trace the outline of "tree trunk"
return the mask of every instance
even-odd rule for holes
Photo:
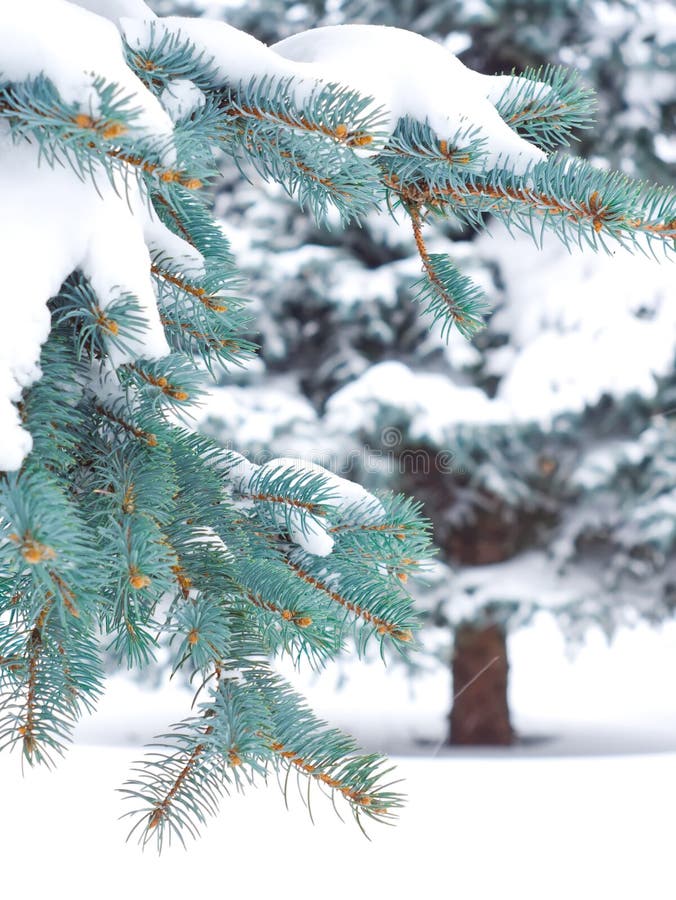
[[[455,745],[508,745],[514,742],[514,732],[511,725],[507,700],[508,666],[505,631],[497,624],[480,625],[467,623],[456,628],[452,667],[454,698],[450,717],[449,743]]]
[[[509,506],[499,496],[471,485],[469,477],[458,473],[448,474],[414,467],[399,469],[405,473],[400,486],[405,492],[423,498],[425,513],[433,522],[435,542],[441,549],[443,559],[458,568],[495,565],[509,560],[534,543],[540,530],[548,521],[546,512]],[[457,745],[510,745],[516,738],[511,726],[507,698],[508,669],[505,627],[494,620],[490,605],[477,610],[477,618],[456,628],[452,670],[454,698],[450,715],[449,743]],[[462,516],[448,514],[459,503],[465,510]],[[551,461],[542,461],[549,467],[541,469],[543,476],[551,473]],[[502,611],[501,620],[508,618],[506,609],[495,603]]]

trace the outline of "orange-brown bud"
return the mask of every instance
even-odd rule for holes
[[[151,579],[146,575],[138,571],[130,570],[129,581],[131,585],[134,589],[139,590],[148,587],[151,583]]]
[[[94,129],[96,124],[95,120],[88,115],[83,113],[79,113],[74,117],[74,121],[76,125],[80,128],[87,129]]]
[[[241,765],[242,761],[240,757],[234,748],[228,752],[228,757],[230,765],[234,767]]]
[[[413,640],[413,635],[410,629],[397,629],[392,632],[393,637],[397,639],[404,642],[409,642]]]
[[[127,129],[123,123],[115,121],[108,122],[102,132],[102,136],[106,139],[114,139],[126,133]]]
[[[40,543],[32,539],[27,539],[24,544],[21,551],[25,561],[32,565],[55,559],[57,553],[50,547]]]

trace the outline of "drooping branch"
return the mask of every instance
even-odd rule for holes
[[[148,815],[147,831],[150,832],[157,828],[168,815],[177,796],[193,773],[198,764],[200,759],[206,748],[206,743],[198,743],[189,755],[185,764],[175,777],[172,784],[162,798],[157,801],[153,809]],[[204,729],[204,736],[207,737],[213,733],[213,726],[209,726]]]
[[[535,167],[527,175],[518,177],[500,170],[479,176],[455,177],[445,185],[403,184],[390,178],[386,184],[408,206],[427,206],[476,221],[478,214],[487,212],[534,233],[534,216],[539,218],[543,224],[565,241],[571,225],[578,237],[584,237],[593,247],[597,247],[597,238],[609,237],[619,242],[634,241],[640,233],[662,241],[666,249],[670,249],[676,236],[676,199],[672,193],[645,183],[632,181],[622,174],[596,170],[584,161],[563,157],[555,157]]]
[[[26,698],[22,723],[18,728],[18,732],[22,739],[24,752],[28,758],[32,757],[37,748],[36,730],[37,718],[37,698],[39,675],[39,667],[43,644],[43,629],[51,607],[51,597],[44,605],[37,618],[33,627],[30,632],[27,649],[28,651],[26,693]]]
[[[270,738],[268,745],[273,752],[278,755],[285,764],[293,767],[300,773],[317,781],[338,792],[347,800],[357,808],[368,809],[370,814],[387,817],[391,815],[389,808],[383,802],[377,793],[358,789],[351,785],[344,779],[331,774],[320,766],[309,762],[297,751],[288,747],[282,742]],[[337,766],[331,767],[334,771]]]

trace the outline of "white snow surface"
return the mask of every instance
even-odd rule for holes
[[[2,199],[0,227],[3,279],[3,325],[0,340],[0,469],[15,470],[31,447],[30,437],[20,429],[14,403],[20,399],[20,392],[41,377],[38,363],[41,344],[47,339],[50,323],[46,301],[57,293],[65,278],[78,267],[90,280],[103,310],[124,291],[135,295],[143,310],[148,326],[141,343],[132,349],[132,355],[111,354],[118,365],[136,354],[156,359],[169,351],[157,310],[150,272],[150,260],[144,239],[142,218],[132,212],[135,182],[128,184],[129,195],[119,192],[102,176],[96,189],[89,182],[80,180],[70,168],[51,167],[43,160],[39,161],[37,147],[29,143],[14,144],[4,123],[0,123],[0,195]],[[39,265],[34,264],[38,247]],[[158,234],[160,222],[152,229]],[[137,196],[137,206],[143,205]]]
[[[200,412],[200,428],[210,431],[210,420],[220,432],[220,423],[225,420],[231,433],[236,435],[241,445],[262,450],[271,446],[280,432],[288,439],[286,424],[293,419],[295,431],[306,426],[311,438],[316,434],[317,414],[307,398],[291,393],[291,389],[244,388],[235,386],[213,387],[204,397]]]
[[[290,60],[316,64],[330,79],[354,88],[364,95],[373,97],[387,112],[387,131],[391,132],[399,119],[408,116],[428,123],[441,138],[454,138],[459,131],[477,127],[481,136],[487,138],[486,168],[507,164],[521,173],[530,165],[544,160],[546,156],[540,149],[517,135],[498,114],[493,104],[511,79],[480,74],[468,68],[446,47],[412,32],[394,27],[370,25],[338,25],[309,30],[285,39],[273,46],[273,50]]]
[[[110,900],[129,895],[173,900],[212,893],[216,884],[226,884],[231,896],[273,897],[277,900],[342,900],[348,895],[397,899],[463,897],[480,900],[504,896],[527,900],[611,897],[615,900],[673,900],[673,809],[676,802],[674,771],[676,752],[602,757],[511,758],[507,755],[393,759],[410,801],[395,828],[369,822],[367,841],[347,812],[343,823],[317,790],[312,802],[313,824],[293,783],[289,788],[289,811],[275,783],[223,798],[218,818],[208,820],[200,838],[183,849],[178,841],[159,857],[152,848],[142,852],[133,839],[125,843],[131,820],[119,818],[132,804],[123,805],[117,791],[142,751],[116,747],[73,748],[55,773],[36,769],[19,778],[17,757],[0,760],[4,811],[0,831],[7,866],[3,876],[9,896],[21,896],[29,879],[31,896],[53,896],[55,884],[67,886],[69,900]],[[77,846],[80,858],[75,866],[72,847]]]
[[[70,0],[76,5],[89,10],[114,22],[118,22],[123,17],[131,17],[145,19],[155,19],[157,14],[142,0]]]
[[[187,79],[174,79],[168,83],[161,96],[161,101],[164,108],[169,114],[174,122],[186,117],[205,104],[205,97],[202,91],[191,81]]]
[[[296,96],[301,102],[320,81],[320,68],[313,66],[299,65],[282,58],[256,38],[222,21],[176,16],[169,16],[150,20],[121,17],[121,27],[129,46],[141,48],[147,47],[153,39],[157,40],[163,33],[180,36],[190,40],[193,44],[212,58],[214,71],[219,80],[233,84],[247,83],[254,77],[297,78],[306,82],[298,90]]]
[[[415,604],[431,611],[440,606],[445,617],[454,628],[463,622],[474,620],[491,604],[513,605],[515,612],[510,627],[515,628],[542,610],[558,611],[597,597],[599,590],[599,579],[579,570],[567,571],[564,564],[540,551],[535,550],[522,553],[505,562],[487,565],[468,566],[454,570],[442,562],[435,560],[427,563],[420,582],[413,581]]]
[[[472,386],[458,385],[442,374],[415,372],[399,361],[387,361],[372,366],[359,378],[334,393],[327,403],[326,418],[329,429],[340,430],[341,422],[353,432],[370,428],[377,415],[389,408],[398,415],[405,414],[408,421],[407,433],[414,439],[427,439],[439,444],[444,442],[447,429],[458,424],[482,425],[503,422],[509,419],[509,409],[503,404],[490,400],[482,390]]]
[[[671,373],[676,355],[676,292],[672,263],[617,248],[612,255],[573,248],[570,252],[549,235],[542,250],[535,250],[529,236],[496,235],[480,237],[476,248],[498,264],[506,287],[505,301],[493,316],[490,330],[509,334],[509,347],[487,354],[490,373],[501,376],[496,400],[508,406],[517,420],[548,421],[559,413],[578,413],[598,402],[604,394],[621,398],[634,394],[650,399],[656,394],[657,378]]]
[[[142,339],[126,353],[114,352],[110,355],[116,365],[140,355],[156,359],[169,351],[156,307],[144,230],[162,245],[176,248],[178,242],[161,223],[151,220],[134,178],[111,183],[102,171],[96,181],[82,180],[68,167],[49,165],[31,141],[13,142],[6,124],[0,122],[0,239],[3,279],[2,322],[0,350],[0,470],[17,470],[31,447],[31,438],[20,426],[15,406],[23,390],[40,378],[39,354],[50,328],[47,300],[57,293],[65,278],[78,267],[89,279],[103,309],[124,292],[136,296],[148,324]],[[110,22],[65,0],[28,0],[20,4],[3,4],[0,13],[0,70],[4,78],[19,81],[45,73],[53,82],[64,100],[77,105],[86,113],[95,115],[98,103],[94,73],[121,86],[139,110],[135,127],[165,143],[173,134],[172,120],[125,64],[119,33]]]
[[[159,102],[133,73],[125,62],[119,33],[112,23],[102,17],[65,0],[21,0],[21,3],[4,2],[0,8],[0,69],[3,79],[18,82],[42,73],[51,79],[64,101],[77,104],[87,113],[94,114],[98,106],[98,96],[93,83],[96,75],[120,86],[125,96],[133,96],[132,106],[139,109],[135,127],[155,136],[169,140],[173,132],[172,121]]]
[[[324,672],[315,685],[304,683],[312,706],[334,724],[354,729],[367,746],[391,745],[401,736],[393,774],[409,799],[395,828],[367,824],[368,842],[349,816],[340,823],[329,801],[313,790],[313,825],[292,779],[289,785],[289,811],[275,782],[223,798],[218,816],[208,821],[199,840],[173,846],[160,857],[125,840],[131,821],[118,819],[129,807],[116,792],[143,753],[142,744],[188,714],[192,694],[167,686],[158,692],[141,689],[120,676],[111,680],[98,712],[79,726],[77,742],[53,771],[25,766],[22,778],[19,754],[0,754],[4,814],[0,820],[6,894],[31,896],[50,896],[63,884],[70,900],[112,899],[131,894],[175,899],[208,893],[221,881],[233,896],[273,896],[279,900],[342,900],[349,894],[405,900],[457,897],[486,900],[501,896],[532,900],[673,898],[673,810],[676,803],[674,720],[673,682],[676,677],[676,627],[625,629],[609,648],[598,633],[591,636],[574,662],[565,657],[561,635],[547,616],[510,639],[512,705],[520,732],[555,739],[507,749],[447,751],[434,742],[443,736],[451,686],[443,667],[420,682],[412,695],[400,670],[356,662],[344,691],[336,689],[335,671]],[[432,739],[426,746],[415,745],[415,737]],[[73,865],[73,848],[78,847],[78,865]]]

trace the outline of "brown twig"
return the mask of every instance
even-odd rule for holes
[[[28,644],[29,649],[27,691],[24,722],[18,729],[18,733],[22,737],[24,750],[27,756],[31,757],[36,748],[35,728],[36,724],[37,686],[39,661],[43,646],[42,633],[52,602],[50,596],[43,607],[30,633]]]
[[[159,388],[165,395],[170,397],[179,401],[185,401],[189,399],[189,393],[170,384],[165,376],[156,376],[143,370],[142,368],[135,364],[130,363],[125,365],[129,370],[134,371],[142,380],[151,385]]]
[[[185,279],[163,269],[154,262],[151,266],[151,272],[157,276],[178,287],[185,292],[195,297],[204,305],[213,311],[221,313],[227,311],[227,306],[216,302],[216,296],[208,294],[204,288],[192,284]]]
[[[321,122],[312,122],[301,116],[295,119],[282,113],[277,113],[267,110],[263,110],[237,103],[228,105],[224,103],[221,108],[224,114],[234,118],[241,117],[253,118],[259,121],[270,121],[310,133],[317,133],[333,139],[350,147],[357,147],[366,146],[372,143],[373,137],[365,131],[350,131],[344,123],[332,128]]]
[[[375,616],[359,604],[349,600],[338,592],[333,590],[327,585],[304,570],[298,565],[287,559],[288,564],[295,574],[305,582],[328,595],[333,601],[368,623],[376,626],[377,632],[382,635],[386,634],[400,641],[407,642],[412,641],[412,632],[408,629],[402,629],[384,619]]]
[[[285,621],[290,622],[300,628],[306,628],[312,624],[312,617],[305,615],[301,612],[282,608],[278,606],[273,602],[265,599],[247,590],[246,595],[250,602],[259,608],[272,612],[278,615]]]
[[[98,403],[95,408],[98,413],[121,427],[136,437],[144,441],[151,447],[157,446],[157,438],[154,434],[144,431],[111,412]]]

